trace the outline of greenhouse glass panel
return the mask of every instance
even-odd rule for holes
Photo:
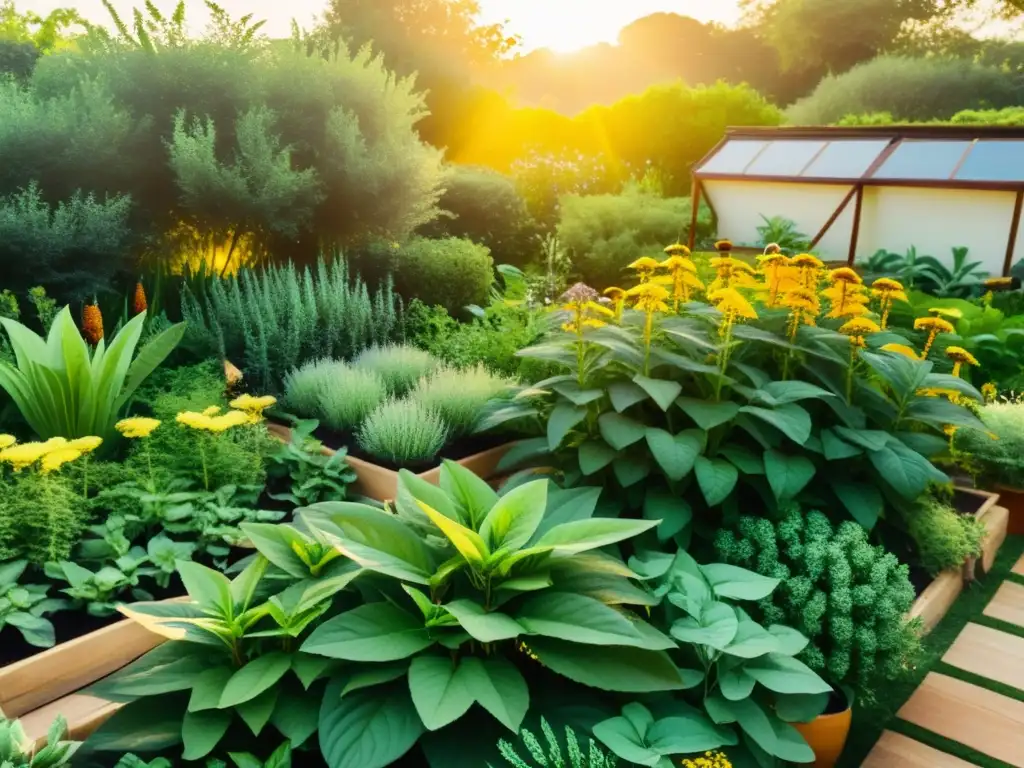
[[[903,141],[875,174],[873,178],[880,179],[917,179],[936,180],[949,179],[966,151],[972,146],[970,141],[930,140],[920,141]]]
[[[1024,141],[994,140],[982,140],[977,143],[954,178],[959,180],[982,181],[1024,181]]]
[[[755,140],[730,140],[712,157],[700,168],[701,172],[710,173],[742,174],[744,170],[765,146],[768,142]]]
[[[837,140],[831,142],[828,146],[801,175],[808,178],[822,178],[855,179],[862,177],[889,144],[889,140]]]
[[[755,176],[797,176],[815,157],[825,147],[825,141],[781,140],[772,142],[767,147],[746,169],[745,174]]]

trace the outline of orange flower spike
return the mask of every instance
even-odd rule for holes
[[[87,304],[83,310],[83,315],[82,334],[84,339],[93,346],[97,346],[104,336],[103,318],[99,307],[95,304]]]
[[[134,315],[145,313],[148,309],[148,304],[144,286],[140,280],[136,285],[133,298],[133,311]]]

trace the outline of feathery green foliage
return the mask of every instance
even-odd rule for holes
[[[443,306],[454,315],[470,305],[486,304],[494,278],[493,271],[494,264],[488,248],[466,239],[450,237],[436,240],[416,237],[400,247],[397,257],[396,285],[400,294],[407,299],[418,299],[429,305]]]
[[[357,443],[364,452],[399,465],[424,462],[435,458],[447,440],[447,426],[438,415],[413,399],[401,400],[390,400],[379,405],[364,421],[357,434]]]
[[[186,289],[182,296],[182,316],[188,323],[187,344],[201,354],[217,354],[241,366],[252,385],[263,392],[277,392],[287,372],[312,359],[352,357],[371,345],[386,344],[402,334],[402,306],[389,281],[372,293],[361,279],[349,274],[345,261],[339,257],[328,264],[321,258],[316,270],[299,269],[292,264],[258,271],[243,268],[237,276],[211,280],[200,297]]]
[[[959,569],[969,558],[981,555],[986,530],[984,524],[972,516],[958,514],[952,507],[937,499],[927,497],[919,505],[919,509],[907,519],[908,531],[916,543],[921,565],[934,575],[948,569]]]
[[[282,403],[293,414],[303,418],[313,418],[319,410],[321,393],[336,379],[339,370],[345,367],[344,362],[324,358],[310,361],[289,372],[284,379],[284,395]]]
[[[794,511],[777,524],[765,518],[743,517],[735,530],[719,530],[714,545],[723,562],[744,567],[784,582],[775,593],[759,603],[756,618],[764,623],[789,625],[807,636],[811,643],[799,658],[835,685],[851,685],[863,696],[869,696],[880,679],[894,679],[901,675],[920,647],[914,624],[903,619],[916,597],[905,566],[881,546],[872,546],[863,527],[849,520],[835,528],[823,513]]]
[[[520,733],[522,744],[529,756],[525,759],[518,754],[514,745],[503,739],[499,743],[499,750],[506,763],[514,768],[616,768],[618,761],[612,756],[607,756],[591,738],[586,753],[582,749],[574,731],[568,726],[565,730],[566,747],[564,751],[547,719],[541,718],[541,728],[545,741],[545,745],[529,730],[523,729]]]
[[[318,416],[325,425],[332,430],[345,431],[358,427],[363,421],[389,394],[382,378],[374,371],[346,365],[342,365],[337,368],[329,384],[321,390],[318,405]]]
[[[1024,402],[996,402],[984,406],[981,411],[981,418],[990,432],[968,429],[956,430],[954,445],[957,453],[972,472],[987,484],[1001,483],[1014,488],[1024,488]]]
[[[431,374],[440,364],[432,355],[409,345],[388,345],[370,347],[361,353],[353,362],[354,366],[379,374],[391,395],[401,396],[411,390],[422,377]]]
[[[450,438],[455,438],[472,432],[489,402],[508,388],[509,382],[489,372],[481,363],[472,368],[462,370],[446,367],[422,378],[410,394],[410,398],[441,416],[450,428]]]
[[[67,559],[82,535],[88,522],[88,508],[81,496],[81,489],[73,488],[70,482],[60,474],[42,474],[34,470],[24,470],[19,473],[10,473],[7,479],[0,478],[0,561],[23,559],[40,566],[50,561]]]

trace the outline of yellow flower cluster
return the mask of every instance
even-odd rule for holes
[[[41,473],[46,474],[58,470],[65,464],[74,461],[96,450],[103,442],[100,437],[90,436],[69,441],[62,437],[56,437],[43,442],[34,442],[18,444],[12,435],[0,435],[0,464],[10,464],[16,473],[39,462]]]
[[[277,399],[272,396],[263,396],[259,397],[248,394],[243,394],[230,402],[229,405],[234,409],[242,411],[255,417],[257,421],[262,419],[264,411],[277,403]]]
[[[207,413],[213,409],[208,409],[201,413],[187,411],[179,413],[176,417],[176,422],[193,429],[218,434],[239,426],[252,423],[252,417],[244,411],[233,410],[221,415]]]
[[[952,323],[942,317],[933,316],[916,319],[914,326],[915,330],[926,331],[928,336],[921,355],[921,359],[926,359],[936,339],[940,333],[944,333],[951,334],[955,332],[955,328]]]
[[[693,759],[683,759],[681,764],[683,768],[732,768],[732,764],[724,753],[719,751],[713,752],[709,751],[704,753],[704,756]]]
[[[894,302],[899,301],[905,303],[909,301],[903,285],[894,279],[886,278],[878,278],[871,285],[872,295],[880,301],[881,329],[886,329],[889,316]]]
[[[831,302],[831,309],[827,317],[831,319],[842,319],[862,317],[870,312],[867,306],[870,297],[865,288],[861,277],[852,269],[848,267],[843,267],[830,272],[828,278],[830,286],[821,294]]]
[[[570,320],[562,326],[563,330],[577,335],[582,338],[585,328],[599,328],[607,325],[606,318],[615,318],[615,312],[599,303],[599,294],[593,289],[582,283],[578,283],[567,290],[560,299],[563,303],[562,309],[571,315]],[[238,400],[232,402],[233,408]]]
[[[131,439],[143,439],[149,437],[155,429],[161,425],[161,421],[154,418],[136,417],[122,420],[115,425],[116,430],[125,437]]]
[[[651,279],[661,266],[659,262],[653,258],[644,256],[638,259],[628,266],[637,273],[641,283],[645,283]]]
[[[712,268],[716,270],[716,278],[708,288],[709,294],[725,288],[751,288],[757,286],[756,273],[753,267],[745,262],[730,256],[721,256],[711,259],[710,264]]]
[[[963,348],[958,346],[949,346],[946,351],[946,355],[954,364],[952,375],[958,377],[960,374],[961,367],[965,364],[973,366],[978,366],[979,362],[970,352]]]
[[[995,384],[991,382],[984,383],[980,390],[986,404],[994,403],[998,395],[998,390]]]

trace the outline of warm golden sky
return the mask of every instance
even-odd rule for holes
[[[602,41],[613,42],[622,27],[639,18],[662,10],[693,16],[703,21],[714,19],[731,23],[738,17],[737,0],[480,0],[486,21],[510,21],[509,30],[522,35],[525,50],[549,46],[560,50],[572,50]],[[292,17],[307,26],[313,17],[324,8],[327,0],[218,0],[231,13],[237,15],[253,12],[257,18],[267,18],[266,32],[274,37],[288,36]],[[108,18],[100,0],[14,0],[17,8],[45,13],[56,7],[75,7],[88,19],[102,23]],[[189,16],[201,30],[204,22],[203,5],[199,0],[189,0]],[[127,17],[135,5],[142,6],[144,0],[112,0],[114,7]],[[170,10],[177,0],[154,0],[159,8]]]

